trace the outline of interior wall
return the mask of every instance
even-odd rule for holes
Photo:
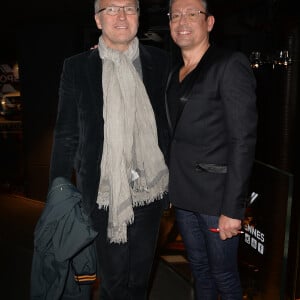
[[[21,86],[21,93],[24,101],[23,122],[23,127],[25,159],[25,186],[26,196],[39,200],[45,200],[48,187],[48,175],[53,131],[56,115],[59,81],[64,58],[82,50],[83,40],[82,29],[62,24],[38,25],[25,26],[18,34],[18,55]]]

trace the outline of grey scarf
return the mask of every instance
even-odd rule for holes
[[[101,175],[97,202],[100,208],[109,209],[108,226],[107,235],[110,242],[119,243],[127,243],[127,225],[134,222],[134,216],[133,207],[146,205],[162,197],[167,190],[168,182],[168,170],[158,144],[157,129],[154,115],[151,104],[143,83],[133,64],[134,60],[139,57],[139,43],[137,37],[132,41],[128,49],[124,52],[120,52],[107,47],[100,36],[98,47],[99,53],[103,63],[103,72],[102,77],[103,93],[104,141],[101,165]]]

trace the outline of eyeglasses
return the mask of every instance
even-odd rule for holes
[[[197,21],[197,19],[200,14],[204,14],[205,16],[209,16],[209,14],[203,11],[194,9],[189,9],[184,12],[172,12],[168,13],[169,19],[171,22],[175,23],[179,21],[182,16],[186,16],[188,20],[193,22],[196,21]]]
[[[135,6],[108,6],[110,7],[103,8],[97,11],[99,12],[96,13],[101,13],[102,11],[106,12],[104,13],[111,16],[115,16],[119,14],[122,8],[126,15],[136,15],[139,10],[139,8]]]

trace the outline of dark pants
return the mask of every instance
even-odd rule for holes
[[[209,232],[208,228],[218,228],[218,217],[196,213],[179,209],[175,209],[178,228],[183,239],[194,279],[196,296],[197,300],[217,300],[220,293],[222,300],[242,300],[242,292],[238,270],[237,255],[239,240],[238,236],[225,240],[221,240],[218,233]]]
[[[108,214],[106,210],[101,210],[100,214],[102,226],[99,227],[100,231],[96,241],[99,265],[100,273],[100,299],[105,300],[143,300],[147,298],[147,291],[156,248],[162,211],[162,206],[161,201],[156,201],[148,205],[134,208],[134,223],[128,226],[127,239],[127,243],[119,244],[113,243],[109,243],[107,239],[107,222]]]

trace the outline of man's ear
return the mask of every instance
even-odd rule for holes
[[[209,15],[207,18],[208,28],[208,32],[211,32],[214,26],[215,20],[214,16],[213,15]]]
[[[97,27],[97,28],[101,30],[102,28],[101,22],[99,14],[95,14],[94,17]]]

